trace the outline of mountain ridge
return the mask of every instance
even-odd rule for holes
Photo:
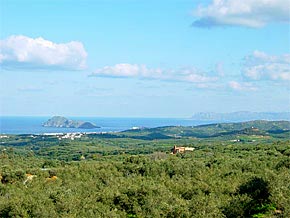
[[[256,112],[242,111],[239,111],[235,112],[226,113],[206,112],[199,112],[192,115],[191,119],[203,121],[228,121],[233,122],[237,121],[242,122],[242,121],[261,120],[268,120],[272,121],[277,120],[285,120],[290,121],[290,112]]]

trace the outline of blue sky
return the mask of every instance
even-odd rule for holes
[[[189,117],[196,112],[228,112],[245,110],[252,111],[290,111],[290,47],[289,0],[246,0],[242,1],[226,0],[205,1],[173,0],[101,0],[97,1],[83,0],[75,1],[61,0],[40,1],[32,0],[19,1],[13,0],[0,0],[0,64],[1,70],[0,115],[34,115],[38,116],[47,115],[116,117]]]

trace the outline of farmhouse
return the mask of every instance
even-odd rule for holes
[[[196,148],[190,147],[180,147],[174,146],[172,150],[172,154],[183,153],[187,152],[188,151],[192,151]]]

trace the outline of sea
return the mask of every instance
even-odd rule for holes
[[[214,123],[214,121],[199,121],[190,119],[174,118],[119,118],[85,117],[67,117],[72,120],[89,121],[102,128],[90,129],[62,128],[44,127],[41,125],[51,117],[20,117],[4,116],[0,116],[0,134],[34,134],[57,133],[67,133],[80,132],[84,133],[95,132],[117,132],[126,130],[138,127],[139,128],[143,127],[150,128],[165,126],[194,126],[203,124]]]

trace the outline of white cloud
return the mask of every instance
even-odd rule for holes
[[[158,75],[163,73],[160,69],[150,69],[148,68],[144,65],[121,63],[122,64],[117,64],[113,66],[106,66],[102,68],[96,70],[92,75],[93,76],[99,76],[118,77],[141,77],[146,78],[159,77]]]
[[[290,54],[285,54],[280,56],[270,55],[260,51],[255,51],[250,55],[245,58],[243,72],[244,77],[251,80],[265,80],[286,81],[290,81]]]
[[[193,22],[193,26],[198,27],[230,26],[244,26],[256,28],[258,27],[262,27],[269,23],[282,22],[289,23],[290,19],[290,15],[289,10],[290,4],[289,0],[213,0],[211,4],[205,7],[200,5],[195,11],[194,9],[193,15],[198,18],[198,19]]]
[[[213,82],[217,80],[219,78],[215,77],[211,77],[204,75],[200,75],[195,73],[191,73],[183,77],[180,77],[181,82],[182,81],[186,81],[196,83],[202,83]]]
[[[168,81],[178,81],[185,82],[198,83],[215,82],[218,78],[213,76],[209,76],[204,73],[200,72],[194,68],[190,68],[172,69],[167,70],[158,68],[149,68],[145,65],[123,63],[121,64],[117,64],[113,66],[106,66],[102,68],[98,69],[89,76],[110,77],[129,77],[145,79],[167,80]]]
[[[66,43],[60,43],[58,44],[44,39],[40,37],[35,39],[20,35],[12,36],[0,41],[0,65],[6,68],[14,69],[15,68],[45,69],[56,69],[79,70],[86,68],[86,60],[87,54],[82,43],[81,42],[73,41]]]
[[[234,89],[232,90],[243,91],[254,91],[258,89],[255,87],[250,83],[243,83],[235,81],[230,81],[228,84],[230,88]]]

